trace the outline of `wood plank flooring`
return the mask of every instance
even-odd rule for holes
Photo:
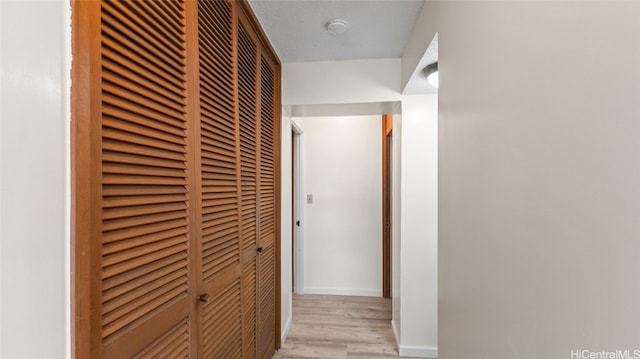
[[[324,359],[361,359],[368,358],[375,359],[398,358],[395,339],[391,327],[391,299],[376,297],[327,296],[322,295],[305,295],[293,297],[293,321],[286,342],[282,347],[272,358],[277,359],[309,358]]]

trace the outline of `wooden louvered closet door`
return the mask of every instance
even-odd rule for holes
[[[241,201],[241,211],[242,215],[241,224],[243,255],[243,265],[244,287],[243,306],[245,310],[245,336],[247,340],[244,350],[246,358],[256,358],[256,348],[257,313],[256,302],[257,288],[257,256],[258,252],[257,241],[258,230],[257,185],[258,178],[256,137],[258,133],[257,120],[257,42],[247,29],[245,18],[238,13],[238,21],[236,26],[237,34],[238,80],[239,110],[239,142],[241,175],[240,179]]]
[[[237,30],[238,42],[238,65],[240,140],[242,236],[245,294],[243,298],[245,313],[245,337],[248,339],[252,333],[255,341],[250,341],[245,347],[246,358],[270,358],[275,349],[276,339],[275,311],[276,303],[276,248],[275,244],[276,228],[276,208],[275,115],[275,65],[265,53],[247,18],[240,12]]]
[[[275,349],[276,321],[276,269],[276,205],[276,155],[275,146],[276,142],[275,111],[275,67],[271,59],[264,55],[260,57],[260,114],[259,119],[260,135],[258,139],[260,152],[259,161],[259,186],[258,190],[259,222],[259,239],[258,246],[262,249],[258,261],[258,336],[259,358],[270,358]]]
[[[240,219],[238,183],[237,123],[235,113],[234,74],[232,35],[232,9],[229,3],[222,1],[200,1],[198,5],[199,43],[200,115],[201,165],[202,225],[202,286],[200,291],[212,299],[202,305],[202,358],[242,358],[242,340],[241,271]]]
[[[237,0],[73,1],[72,169],[73,215],[72,311],[73,357],[80,358],[270,358],[278,344],[278,258],[279,86],[280,66],[246,3]]]
[[[101,42],[101,161],[102,165],[101,258],[101,353],[105,358],[146,357],[188,357],[191,352],[191,330],[193,323],[190,301],[192,264],[189,254],[193,246],[189,207],[191,186],[187,171],[190,166],[187,139],[186,59],[185,8],[181,2],[106,1],[102,3]]]

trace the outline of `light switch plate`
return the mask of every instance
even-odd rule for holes
[[[312,204],[313,202],[313,195],[311,194],[307,194],[307,204]]]

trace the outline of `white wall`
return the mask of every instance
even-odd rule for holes
[[[292,290],[293,286],[292,279],[292,235],[291,231],[292,215],[292,210],[291,206],[292,200],[292,170],[291,155],[290,150],[288,154],[283,151],[281,155],[281,248],[281,333],[280,333],[283,344],[291,324],[292,316]],[[291,148],[291,125],[290,108],[287,106],[283,106],[281,128],[281,140],[283,148]]]
[[[392,325],[397,343],[401,343],[401,316],[402,312],[401,299],[401,249],[401,197],[402,193],[401,189],[402,137],[402,115],[396,114],[393,118],[392,138],[391,189],[391,214],[392,218],[391,222],[391,234],[392,238],[391,247],[391,265],[392,275],[391,279],[392,291]]]
[[[338,104],[394,101],[400,99],[400,79],[399,75],[401,63],[400,59],[377,59],[375,60],[363,60],[316,62],[294,63],[283,63],[282,68],[282,99],[284,105]]]
[[[69,241],[68,236],[69,196],[68,170],[69,82],[68,78],[70,29],[68,3],[61,1],[11,1],[3,0],[0,4],[1,41],[0,48],[2,79],[0,141],[0,198],[0,249],[0,358],[63,358],[69,356],[68,347],[69,333],[68,278],[69,274],[67,261]]]
[[[437,219],[433,211],[437,194],[433,179],[437,176],[437,168],[434,163],[437,155],[435,142],[421,139],[434,139],[434,122],[422,125],[422,121],[432,119],[435,112],[435,100],[411,100],[411,96],[404,96],[400,93],[401,63],[399,59],[384,59],[311,63],[283,63],[283,103],[294,106],[312,104],[325,105],[332,110],[336,108],[335,104],[346,104],[374,102],[401,101],[403,115],[394,117],[394,172],[393,244],[394,258],[392,278],[394,278],[393,315],[398,343],[407,355],[427,357],[435,355],[437,341],[436,318],[437,304],[432,300],[437,294],[437,286],[433,276],[437,271],[437,261],[431,260],[437,251],[437,244],[433,236],[437,226]],[[406,145],[412,150],[418,146],[420,153],[428,152],[423,161],[414,155],[411,166],[421,168],[401,174],[406,155],[403,135],[408,131],[413,131],[412,142]],[[417,218],[424,227],[413,234],[414,226],[401,224],[406,209],[408,218]],[[405,197],[413,197],[426,199],[422,204],[414,202],[411,206],[401,205]],[[419,192],[406,191],[402,186],[406,181]],[[282,147],[283,159],[290,155],[290,147]],[[408,260],[402,257],[407,248],[418,252],[408,255]],[[416,186],[421,180],[430,180],[424,188]],[[409,261],[401,266],[399,258]],[[405,126],[406,122],[410,124],[408,130]],[[403,318],[410,318],[405,324]]]
[[[438,31],[440,79],[439,106],[440,136],[439,247],[439,349],[442,359],[475,358],[569,358],[572,350],[584,349],[595,350],[638,349],[640,334],[640,294],[638,256],[640,252],[640,173],[638,169],[640,120],[640,41],[640,2],[426,2],[422,36],[427,41]]]
[[[382,116],[357,116],[352,117],[321,117],[295,118],[295,122],[303,131],[304,142],[303,155],[305,165],[303,178],[306,194],[313,194],[313,204],[304,204],[304,293],[368,295],[381,296],[382,259],[381,246],[382,241],[381,142]]]
[[[402,102],[401,183],[401,246],[400,250],[401,272],[401,308],[408,308],[401,312],[401,335],[400,354],[407,356],[418,356],[437,357],[438,334],[437,329],[437,286],[438,238],[437,217],[438,201],[437,196],[438,184],[437,179],[438,135],[437,95],[410,95],[404,97]]]

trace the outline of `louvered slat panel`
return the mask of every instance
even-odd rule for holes
[[[259,309],[258,326],[259,353],[258,357],[262,358],[266,357],[270,358],[275,348],[275,254],[275,245],[269,245],[259,257],[259,281],[258,296],[257,300]]]
[[[266,60],[262,57],[261,62],[261,79],[260,84],[261,88],[260,126],[260,196],[259,200],[260,206],[260,228],[259,226],[261,240],[270,242],[275,239],[275,165],[274,148],[275,148],[274,129],[274,75],[273,71]]]
[[[241,23],[238,27],[238,56],[240,115],[240,146],[241,180],[241,193],[243,249],[247,249],[257,244],[257,210],[256,206],[257,184],[256,116],[257,96],[256,92],[257,72],[256,62],[257,58],[256,46],[251,39]]]
[[[130,8],[132,5],[133,1],[109,1],[102,5],[102,15],[103,23],[118,23],[118,27],[113,28],[118,32],[138,41],[154,57],[165,62],[169,66],[176,68],[184,67],[184,55],[180,53],[184,48],[184,43],[183,39],[184,31],[176,32],[175,29],[181,28],[182,24],[176,24],[170,29],[177,37],[181,39],[178,47],[172,47],[170,43],[147,25],[145,21],[139,17],[131,14]],[[181,9],[181,18],[183,10]]]
[[[186,132],[186,74],[184,12],[182,2],[141,2],[120,0],[102,2],[102,200],[102,340],[109,343],[186,297],[189,283],[189,257],[187,177]],[[186,320],[158,338],[136,357],[188,357],[190,342],[190,324]]]
[[[240,290],[240,280],[234,281],[209,302],[204,305],[204,312],[202,320],[203,332],[202,348],[203,358],[228,358],[230,359],[242,357],[242,347],[241,343],[242,337]]]
[[[191,331],[191,326],[188,318],[187,318],[172,328],[148,346],[132,357],[132,359],[161,358],[175,358],[177,359],[189,357],[189,347]]]
[[[104,245],[118,241],[131,241],[138,237],[149,235],[160,232],[165,232],[182,227],[186,227],[188,223],[186,217],[173,220],[156,223],[150,223],[142,225],[103,232],[103,236],[102,241]],[[105,220],[105,225],[109,227],[110,222]]]
[[[243,347],[244,357],[247,358],[256,358],[256,284],[256,261],[255,256],[249,263],[245,264],[245,267],[243,271],[243,304],[242,302],[244,323]]]
[[[182,275],[186,275],[185,262],[183,261],[178,261],[151,271],[147,275],[148,282],[147,286],[153,288],[156,283],[159,284],[166,280],[170,281],[175,279]],[[104,300],[108,301],[129,292],[132,292],[139,287],[140,283],[133,281],[126,281],[119,285],[114,285],[111,282],[112,288],[105,288],[103,296]]]
[[[159,157],[165,159],[171,159],[184,162],[184,157],[177,159],[172,158],[179,154],[184,155],[184,145],[168,142],[153,136],[153,133],[133,132],[129,132],[127,128],[113,126],[107,122],[103,130],[103,138],[107,141],[112,140],[122,146],[125,153],[130,153],[140,146],[149,152],[148,157]],[[165,152],[173,152],[168,156],[163,156]],[[105,95],[105,101],[110,101]],[[108,125],[114,127],[107,127]]]
[[[198,5],[200,84],[201,114],[200,118],[201,138],[202,218],[202,267],[204,281],[213,281],[215,277],[234,265],[240,265],[240,240],[238,231],[237,160],[235,149],[235,121],[233,115],[234,100],[233,95],[233,74],[231,32],[231,9],[225,1],[200,1]]]
[[[139,187],[123,186],[110,186],[109,188],[103,190],[103,195],[109,198],[114,198],[120,196],[126,196],[137,195],[141,196],[148,195],[185,194],[187,190],[183,187],[167,186]],[[105,208],[109,206],[105,204]]]

